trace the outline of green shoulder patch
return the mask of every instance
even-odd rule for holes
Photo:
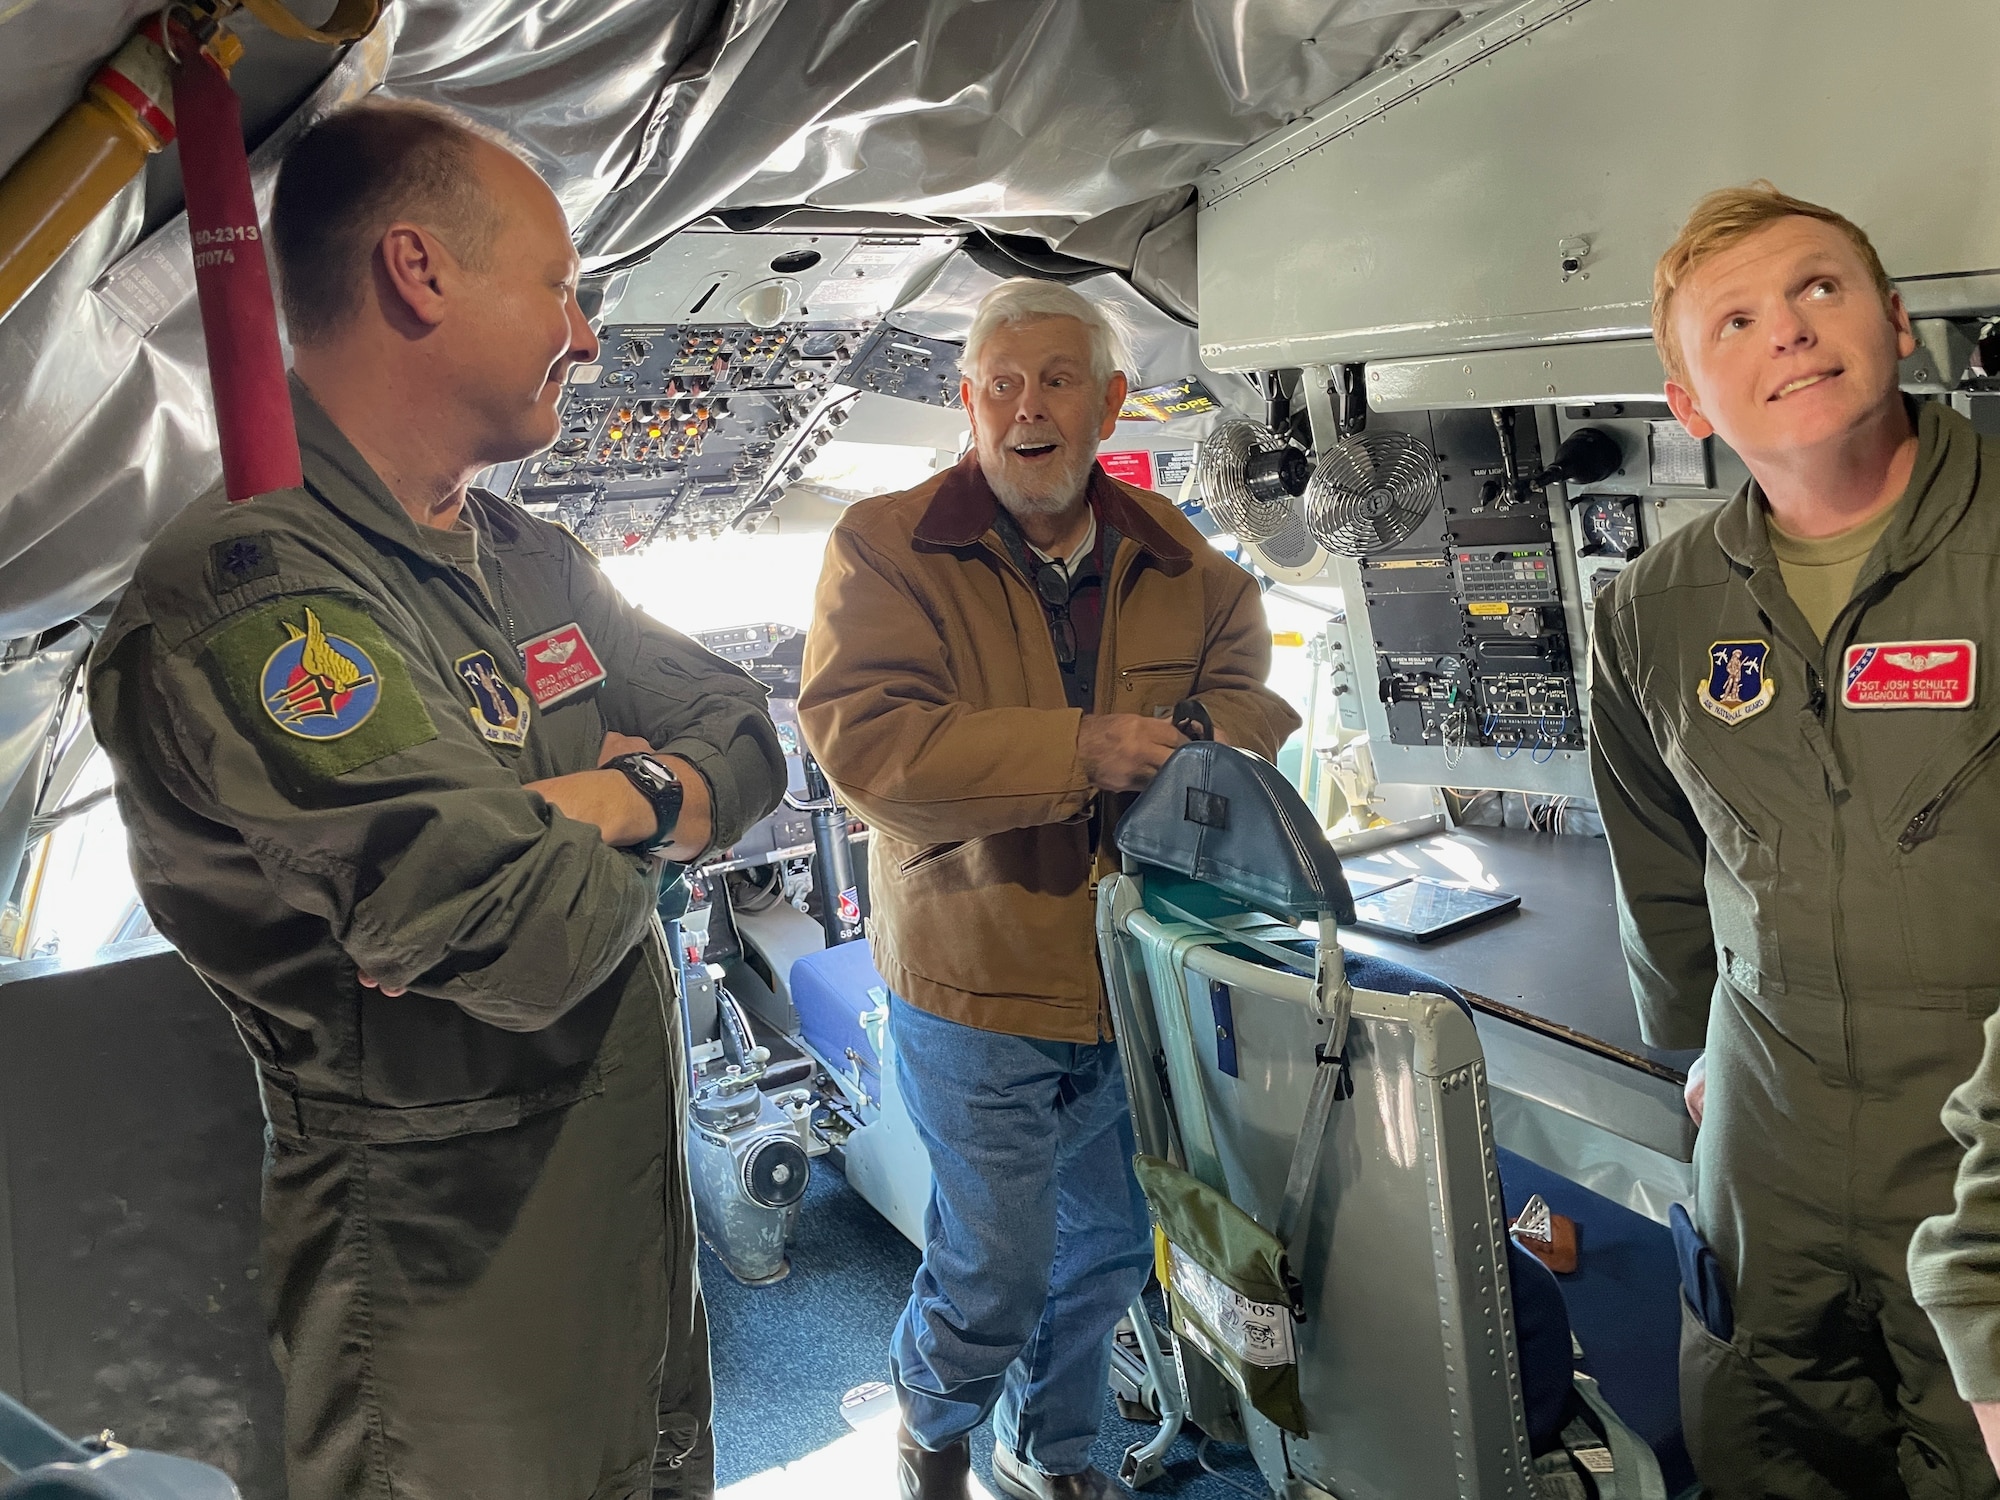
[[[309,781],[337,776],[436,737],[436,730],[402,660],[373,619],[357,602],[333,594],[287,596],[244,613],[212,638],[205,656],[222,692],[241,724],[276,763]]]

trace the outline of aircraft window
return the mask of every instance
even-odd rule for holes
[[[646,553],[605,559],[604,571],[629,601],[685,635],[765,620],[805,628],[811,624],[814,594],[827,541],[827,527],[797,532],[786,531],[783,513],[756,534],[727,533],[712,539],[681,540],[657,546]]]
[[[799,481],[802,485],[845,497],[864,498],[911,488],[930,478],[936,469],[952,461],[950,453],[928,447],[833,440],[824,444]]]
[[[1313,777],[1308,776],[1307,745],[1329,748],[1352,735],[1341,735],[1325,643],[1329,622],[1341,601],[1337,589],[1315,590],[1326,602],[1273,589],[1266,592],[1263,601],[1273,638],[1272,666],[1266,683],[1299,713],[1303,725],[1280,748],[1275,762],[1282,773],[1306,796],[1309,804],[1323,813]],[[1306,720],[1318,720],[1308,735]]]
[[[126,842],[115,802],[108,795],[112,779],[109,761],[100,748],[92,754],[64,801],[64,808],[86,807],[64,818],[29,848],[13,898],[0,915],[0,959],[56,959],[66,967],[82,967],[97,961],[105,946],[154,932],[139,903],[127,856]]]

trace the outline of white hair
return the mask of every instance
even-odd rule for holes
[[[1104,385],[1116,371],[1129,368],[1130,359],[1124,319],[1116,309],[1094,302],[1063,283],[1020,276],[1000,282],[981,299],[967,336],[960,365],[968,373],[976,372],[981,351],[987,339],[999,328],[1050,318],[1072,318],[1083,324],[1089,335],[1092,377]]]

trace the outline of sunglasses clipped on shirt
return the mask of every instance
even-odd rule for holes
[[[1077,660],[1077,641],[1069,610],[1072,582],[1065,565],[1054,561],[1045,561],[1036,569],[1035,586],[1049,618],[1053,643],[1059,666],[1065,670],[1072,668]]]

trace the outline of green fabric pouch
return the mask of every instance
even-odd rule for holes
[[[1288,1431],[1303,1435],[1308,1430],[1299,1390],[1294,1310],[1299,1301],[1281,1241],[1222,1194],[1166,1160],[1141,1154],[1133,1164],[1166,1243],[1159,1274],[1168,1289],[1171,1323],[1176,1334],[1200,1351],[1258,1412]]]

